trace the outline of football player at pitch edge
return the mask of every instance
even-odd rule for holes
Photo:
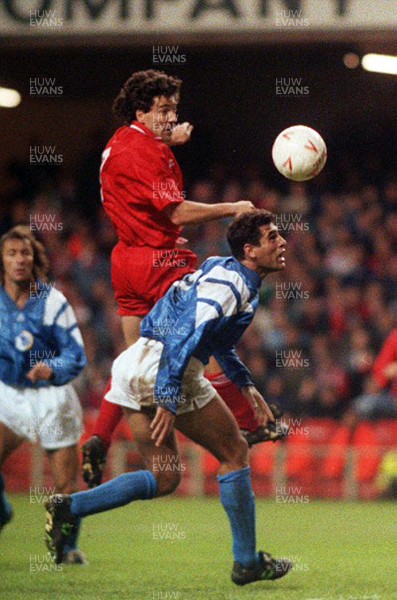
[[[78,376],[87,363],[83,342],[73,311],[65,297],[48,282],[47,275],[49,266],[44,247],[33,235],[28,227],[19,225],[7,232],[0,240],[0,402],[0,466],[23,442],[39,440],[48,456],[56,491],[70,494],[77,489],[78,457],[77,443],[82,432],[82,412],[78,398],[71,382]],[[66,539],[59,562],[74,564],[86,564],[85,557],[77,548],[79,524],[76,520],[70,536]],[[4,480],[0,472],[0,530],[12,519],[12,508],[5,494]]]

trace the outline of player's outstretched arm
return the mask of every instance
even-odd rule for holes
[[[178,204],[172,204],[167,207],[165,211],[170,219],[174,224],[179,226],[202,223],[227,217],[236,217],[245,212],[253,211],[255,207],[251,201],[242,201],[231,203],[205,204],[186,200]]]

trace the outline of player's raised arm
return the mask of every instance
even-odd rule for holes
[[[241,201],[233,203],[228,203],[206,204],[186,200],[178,204],[173,204],[167,207],[165,211],[173,224],[180,226],[201,223],[228,217],[236,217],[245,212],[253,211],[255,208],[252,202],[248,201]]]

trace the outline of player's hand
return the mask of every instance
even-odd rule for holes
[[[176,145],[182,145],[188,142],[190,139],[193,128],[193,125],[185,121],[184,123],[176,125],[173,129],[171,139],[169,145],[173,146]]]
[[[275,422],[274,416],[271,410],[258,390],[253,386],[246,386],[241,389],[242,394],[247,399],[250,404],[253,410],[255,416],[260,426],[266,425],[269,422]]]
[[[51,367],[50,367],[44,363],[39,362],[27,373],[26,377],[33,383],[35,383],[40,380],[43,380],[47,381],[51,379],[53,375],[53,371]]]
[[[162,407],[158,407],[155,416],[150,425],[150,429],[152,430],[151,438],[155,443],[155,447],[159,447],[164,443],[168,436],[172,433],[174,425],[175,420],[175,416],[168,410]]]
[[[256,209],[255,208],[254,204],[250,201],[239,201],[232,204],[235,212],[234,215],[236,217],[240,216],[243,213],[247,212],[251,212]]]

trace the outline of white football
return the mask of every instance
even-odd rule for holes
[[[302,125],[296,125],[283,130],[277,137],[272,148],[272,156],[274,164],[279,172],[287,178],[294,181],[304,181],[312,179],[322,171],[327,159],[327,150],[325,142],[319,133],[312,128]]]

